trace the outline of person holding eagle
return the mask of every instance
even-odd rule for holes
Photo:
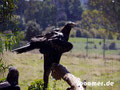
[[[61,57],[63,53],[70,51],[73,47],[73,46],[69,41],[68,43],[69,37],[69,35],[71,30],[76,24],[73,22],[69,22],[61,29],[57,28],[50,32],[42,36],[37,36],[33,37],[29,43],[29,44],[26,45],[22,47],[12,50],[14,52],[18,53],[18,54],[22,53],[27,52],[34,49],[39,49],[40,53],[42,53],[44,56],[44,78],[43,76],[44,82],[44,90],[46,89],[48,84],[49,76],[51,69],[52,64],[54,63],[59,64],[60,60]]]

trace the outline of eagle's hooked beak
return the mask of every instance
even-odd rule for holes
[[[70,22],[70,26],[73,27],[77,25],[75,22]]]
[[[77,24],[73,22],[72,25],[72,27],[76,26]]]
[[[66,25],[73,26],[75,26],[77,24],[71,21],[70,21],[66,23]]]

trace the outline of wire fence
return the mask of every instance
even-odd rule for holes
[[[72,42],[73,46],[74,46],[71,52],[74,54],[74,53],[79,56],[82,57],[89,57],[102,58],[113,59],[111,58],[115,59],[119,59],[120,61],[120,40],[111,40],[105,39],[105,41],[102,39],[86,38],[72,38],[71,37],[70,42]]]

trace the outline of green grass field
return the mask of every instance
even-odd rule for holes
[[[91,43],[88,43],[88,49],[89,47],[88,52],[88,56],[95,56],[98,57],[96,56],[100,57],[101,56],[102,58],[103,52],[103,40],[101,39],[97,39],[89,38],[88,41]],[[72,42],[73,46],[72,52],[76,54],[77,53],[83,55],[81,54],[86,55],[86,47],[85,49],[87,40],[88,39],[84,38],[70,38],[70,40],[68,41]],[[109,47],[110,43],[115,42],[116,46],[117,49],[115,50],[109,50],[109,49],[105,51],[106,53],[106,57],[114,56],[113,57],[113,58],[116,57],[118,57],[119,60],[120,56],[119,58],[120,54],[120,40],[106,40],[106,46]],[[96,48],[93,47],[97,46],[96,47]]]
[[[81,79],[81,81],[85,80],[88,82],[101,82],[105,83],[109,81],[114,82],[114,85],[112,86],[87,86],[87,90],[119,90],[120,88],[120,60],[116,60],[116,58],[114,58],[104,61],[103,58],[97,58],[81,57],[82,51],[78,51],[82,49],[80,48],[85,46],[80,44],[82,43],[80,42],[86,42],[86,39],[71,38],[70,41],[71,42],[74,44],[74,48],[73,51],[66,53],[62,56],[61,61],[60,63],[66,67],[72,74]],[[43,56],[36,51],[38,50],[35,50],[28,53],[19,54],[7,52],[4,53],[3,58],[4,62],[6,62],[6,64],[11,64],[16,67],[19,71],[20,72],[19,83],[21,87],[21,90],[27,90],[28,84],[29,86],[31,82],[37,79],[42,79],[43,77]],[[51,78],[51,75],[49,83],[51,88],[54,88],[51,90],[65,90],[69,87],[66,82],[65,82],[62,80],[56,81]],[[99,39],[96,40],[96,44],[99,43]],[[111,56],[116,57],[115,53]],[[119,41],[118,41],[117,42],[119,45],[120,43]],[[117,51],[118,54],[120,51]],[[93,53],[94,54],[97,52]],[[88,54],[91,55],[93,54]],[[83,52],[85,52],[84,50]]]

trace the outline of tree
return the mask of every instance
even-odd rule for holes
[[[39,12],[36,13],[36,16],[38,16],[36,19],[37,23],[38,23],[42,26],[43,30],[47,27],[52,25],[56,25],[56,12],[57,14],[55,5],[50,2],[50,0],[46,0],[46,1],[41,2],[41,6],[39,6]]]
[[[11,50],[14,45],[14,44],[18,43],[20,39],[17,26],[17,21],[15,17],[14,12],[17,6],[16,7],[17,0],[1,0],[0,3],[0,52],[3,52],[5,50]]]
[[[28,22],[30,20],[36,20],[37,23],[40,24],[40,25],[43,29],[43,31],[46,27],[54,25],[55,26],[57,26],[58,23],[61,22],[69,20],[67,21],[73,21],[80,20],[81,18],[82,10],[80,0],[47,0],[39,1],[31,0],[27,2],[26,5],[27,7],[25,11],[24,10],[25,17],[25,21]]]
[[[120,18],[119,15],[120,17],[120,1],[118,0],[88,0],[88,8],[92,10],[95,9],[99,10],[100,12],[101,10],[102,15],[109,20],[110,24],[110,26],[109,30],[112,30],[114,32],[120,32],[120,20],[119,22]]]
[[[57,9],[57,19],[58,21],[62,19],[58,19],[63,15],[63,12],[65,17],[66,15],[66,20],[70,20],[74,21],[82,19],[81,18],[82,11],[81,4],[80,0],[52,0],[52,1],[55,5]]]
[[[81,37],[81,34],[80,30],[77,30],[76,33],[76,37]]]
[[[27,6],[27,8],[24,12],[26,24],[29,20],[36,20],[37,23],[41,25],[40,26],[44,29],[43,30],[50,25],[56,25],[56,9],[55,5],[50,2],[50,0],[41,1],[37,1],[31,0],[26,4]]]
[[[26,7],[27,1],[23,0],[19,0],[17,4],[17,8],[18,7],[15,12],[16,15],[20,17],[18,20],[19,22],[18,27],[22,29],[20,30],[24,30],[24,11],[26,10],[27,6]]]
[[[100,11],[93,9],[95,10],[85,10],[82,14],[82,16],[81,25],[82,23],[81,28],[86,29],[90,28],[89,29],[89,30],[93,28],[96,29],[104,28],[107,29],[109,28],[109,25],[110,23],[108,19],[104,17]]]
[[[36,19],[35,14],[39,11],[38,6],[40,5],[39,2],[40,1],[38,1],[31,0],[27,2],[26,5],[27,6],[25,11],[24,12],[25,19],[26,23],[31,20],[35,20]]]
[[[15,4],[17,0],[4,0],[0,1],[0,25],[1,29],[0,27],[1,31],[2,32],[9,29],[11,26],[11,30],[16,31],[17,27],[16,29],[16,19],[15,19],[13,14],[15,9],[16,9],[16,4]]]
[[[71,9],[70,12],[71,12],[72,9],[72,12],[70,16],[71,16],[71,20],[76,21],[76,20],[80,20],[81,19],[81,14],[82,14],[82,8],[81,8],[81,3],[80,0],[74,0],[74,2],[73,2],[73,6],[71,6],[72,8]],[[70,6],[69,6],[70,7]]]
[[[38,24],[34,21],[29,21],[26,26],[26,30],[25,28],[26,32],[26,37],[25,35],[26,40],[30,41],[32,37],[36,36],[37,35],[41,35],[41,29],[39,24]]]
[[[103,24],[105,30],[106,30],[105,34],[103,38],[103,48],[104,46],[103,51],[103,57],[105,60],[105,48],[106,40],[106,36],[109,31],[116,32],[118,32],[120,35],[120,20],[119,22],[120,18],[119,15],[120,17],[120,1],[118,0],[88,0],[88,6],[91,10],[96,9],[101,12],[101,13],[104,18],[103,21],[104,19]],[[109,23],[109,24],[105,22],[104,21],[110,22]]]

